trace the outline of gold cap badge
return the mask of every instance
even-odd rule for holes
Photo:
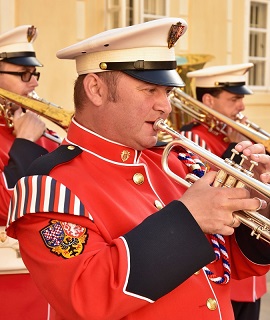
[[[183,33],[185,29],[185,26],[180,22],[176,23],[178,24],[173,24],[170,29],[169,32],[167,41],[168,43],[168,47],[169,49],[174,46],[174,45]]]
[[[32,42],[31,41],[34,37],[36,34],[36,29],[32,24],[32,26],[28,28],[27,33],[27,38],[28,42]]]

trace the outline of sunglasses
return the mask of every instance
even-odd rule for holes
[[[0,71],[0,73],[5,74],[12,74],[10,75],[20,76],[22,81],[25,82],[29,82],[32,76],[35,76],[37,80],[38,81],[40,77],[40,72],[35,72],[37,71],[32,72],[28,71],[19,72],[5,71]]]

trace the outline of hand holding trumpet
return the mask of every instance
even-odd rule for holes
[[[261,144],[253,144],[252,142],[248,141],[244,141],[239,143],[235,146],[235,149],[239,152],[243,152],[244,155],[257,162],[258,164],[257,168],[254,171],[254,177],[261,180],[262,182],[266,183],[270,183],[270,157],[266,152],[265,147]]]
[[[266,184],[270,183],[270,156],[266,152],[265,147],[261,144],[253,144],[249,141],[244,141],[237,144],[235,148],[237,151],[241,152],[252,160],[258,163],[258,165],[254,171],[254,177],[259,180]],[[268,209],[267,205],[270,199],[259,194],[255,194],[255,190],[251,190],[251,195],[254,195],[258,199],[260,203],[256,211],[260,211],[260,213],[269,218],[270,216],[269,207]],[[264,203],[264,205],[261,204]]]
[[[216,172],[209,172],[203,177],[195,182],[180,199],[187,207],[197,222],[205,233],[218,233],[224,235],[229,235],[234,232],[234,228],[239,226],[240,222],[234,212],[241,210],[254,212],[260,210],[260,212],[269,217],[269,211],[267,207],[268,198],[263,196],[255,191],[254,189],[248,190],[245,188],[215,188],[211,187],[216,177]],[[261,144],[253,144],[247,140],[236,145],[235,149],[239,152],[242,152],[245,156],[258,163],[258,165],[254,170],[254,175],[259,178],[263,183],[270,183],[270,156],[265,153],[265,147]],[[194,195],[203,194],[204,200],[194,201]]]
[[[17,138],[21,138],[34,142],[36,141],[42,136],[46,129],[46,125],[45,124],[36,113],[29,111],[23,112],[21,108],[18,108],[18,109],[14,111],[13,120],[14,130],[13,132],[16,137]]]

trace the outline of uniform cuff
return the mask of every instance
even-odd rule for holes
[[[143,296],[154,301],[171,291],[187,279],[194,273],[215,259],[214,251],[203,232],[186,207],[179,201],[173,201],[158,212],[150,216],[139,225],[124,236],[127,243],[130,259],[130,271],[126,290],[131,293]]]

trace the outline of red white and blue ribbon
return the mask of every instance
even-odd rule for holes
[[[217,284],[227,284],[230,280],[231,272],[230,265],[226,248],[225,244],[225,240],[223,236],[218,234],[209,235],[215,252],[216,258],[214,262],[216,262],[222,259],[222,261],[224,272],[223,276],[218,276],[212,272],[209,268],[205,267],[203,269],[209,279]],[[206,167],[200,159],[187,149],[185,152],[178,153],[178,159],[180,160],[189,168],[190,172],[194,174],[199,177],[202,177],[206,171]]]
[[[182,161],[189,169],[191,173],[195,174],[196,176],[201,177],[203,176],[206,170],[206,166],[203,163],[199,158],[189,151],[188,150],[184,153],[185,152],[178,153],[178,159]]]
[[[225,245],[225,241],[223,236],[218,234],[213,234],[215,235],[210,235],[211,241],[215,252],[216,258],[214,262],[218,261],[218,260],[222,259],[222,262],[224,270],[224,274],[222,277],[215,274],[208,268],[206,267],[203,268],[206,274],[210,280],[218,284],[227,284],[230,280],[231,273],[229,260],[228,258],[228,254]]]

